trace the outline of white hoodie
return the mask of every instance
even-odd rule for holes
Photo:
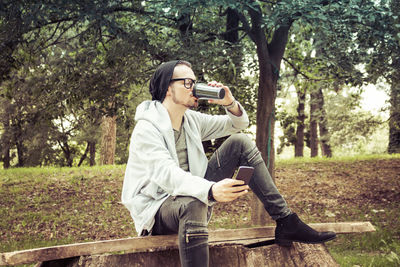
[[[183,126],[185,130],[190,173],[180,169],[175,146],[174,134],[170,118],[167,109],[158,101],[144,101],[137,107],[135,118],[137,122],[131,137],[128,160],[122,190],[122,202],[128,209],[135,223],[136,230],[139,235],[144,230],[151,231],[155,221],[154,216],[164,201],[170,196],[193,196],[208,205],[212,205],[208,200],[208,192],[213,183],[203,178],[207,169],[208,160],[203,150],[202,141],[223,137],[235,133],[248,127],[249,123],[248,117],[241,104],[242,115],[238,117],[227,111],[227,115],[210,115],[190,110],[185,111]]]

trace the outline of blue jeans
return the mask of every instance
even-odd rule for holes
[[[252,190],[261,201],[269,215],[275,220],[285,217],[291,213],[286,202],[277,189],[268,171],[259,151],[253,142],[244,134],[235,134],[228,138],[216,151],[210,159],[205,177],[208,180],[217,182],[221,180],[232,176],[235,170],[239,166],[250,166],[254,167],[254,173],[250,181],[249,185]],[[209,253],[208,246],[208,233],[207,226],[210,214],[211,208],[196,198],[184,196],[170,196],[162,205],[156,215],[155,222],[152,232],[154,235],[161,234],[169,234],[178,233],[180,258],[182,266],[208,266]]]

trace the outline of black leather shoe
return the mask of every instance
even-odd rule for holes
[[[291,246],[292,242],[311,243],[311,244],[322,243],[336,238],[336,233],[332,232],[319,232],[310,227],[300,220],[296,213],[293,213],[282,219],[277,219],[277,226],[275,230],[275,243],[282,246]]]

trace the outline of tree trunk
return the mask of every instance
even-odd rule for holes
[[[391,89],[390,102],[391,105],[390,109],[389,128],[389,136],[388,153],[392,154],[393,153],[400,153],[400,81],[397,81],[397,79],[392,79]]]
[[[67,163],[68,168],[69,167],[72,167],[73,163],[73,158],[71,150],[67,142],[63,142],[63,148],[65,149],[63,149]]]
[[[23,167],[25,163],[24,158],[24,146],[22,141],[16,141],[16,145],[17,151],[18,161],[17,166],[19,167]]]
[[[10,167],[10,163],[11,159],[10,155],[11,141],[9,137],[10,125],[9,117],[8,112],[5,116],[3,123],[4,126],[2,140],[3,144],[2,151],[1,150],[2,154],[1,157],[3,161],[3,167],[4,169],[8,169]]]
[[[270,43],[268,44],[264,30],[261,26],[261,13],[253,10],[248,10],[252,18],[253,27],[250,35],[256,46],[259,68],[259,83],[258,92],[257,113],[256,144],[266,164],[273,179],[274,179],[274,161],[275,157],[274,148],[274,130],[275,122],[274,113],[276,94],[277,83],[279,76],[279,69],[280,65],[286,45],[290,26],[282,26],[276,29]],[[273,222],[267,214],[261,202],[253,194],[252,209],[252,224],[264,225]]]
[[[303,157],[304,155],[304,141],[305,119],[305,107],[306,89],[301,87],[297,89],[298,106],[297,109],[297,123],[296,134],[295,153],[295,157]]]
[[[95,161],[96,147],[96,142],[92,141],[91,141],[87,143],[89,144],[89,150],[90,158],[89,162],[90,166],[94,166],[96,165]]]
[[[13,134],[13,143],[15,144],[17,151],[17,156],[18,160],[17,167],[23,167],[25,163],[24,156],[25,149],[24,148],[23,139],[23,135],[21,123],[18,119],[11,124],[11,126]]]
[[[312,88],[311,92],[310,93],[310,141],[311,157],[315,157],[318,156],[318,134],[317,130],[318,122],[318,95],[315,88]]]
[[[87,153],[89,152],[89,143],[88,141],[85,151],[81,157],[77,166],[80,167],[83,162],[87,157]]]
[[[339,266],[335,261],[324,244],[308,244],[294,243],[293,247],[283,247],[276,245],[263,246],[251,248],[241,245],[229,244],[210,246],[209,253],[209,266],[256,267],[263,266],[267,267],[284,266],[290,267],[307,266],[327,266],[334,267]],[[154,251],[127,253],[90,255],[59,260],[55,260],[41,263],[37,267],[53,267],[57,266],[86,267],[124,266],[137,267],[170,266],[181,266],[178,249],[164,249]]]
[[[263,158],[266,163],[272,177],[274,180],[274,127],[275,123],[274,114],[277,81],[279,77],[279,70],[288,39],[288,34],[292,22],[289,18],[286,25],[281,25],[274,30],[270,44],[268,42],[264,25],[262,11],[260,6],[248,8],[246,13],[240,13],[236,10],[239,18],[246,32],[255,44],[258,59],[259,71],[259,83],[258,92],[257,111],[256,144]],[[270,221],[260,201],[253,194],[252,205],[251,203],[252,213],[252,224],[263,225]],[[250,16],[251,24],[246,17],[248,14]]]
[[[10,149],[8,145],[7,147],[3,148],[3,158],[2,156],[3,162],[3,167],[4,169],[8,169],[10,166]]]
[[[63,141],[57,140],[58,143],[63,152],[64,156],[66,160],[67,164],[68,167],[72,167],[73,160],[71,151],[70,149],[67,141]]]
[[[226,34],[224,34],[224,39],[232,43],[236,43],[239,39],[239,34],[237,28],[238,30],[239,24],[239,17],[238,15],[233,9],[229,8],[227,10],[226,30]]]
[[[322,156],[328,157],[332,157],[332,152],[330,144],[330,137],[329,132],[327,127],[327,123],[326,112],[324,108],[324,99],[323,92],[321,88],[319,88],[316,92],[317,97],[318,113],[318,125],[320,138],[321,146]]]
[[[101,128],[102,132],[101,142],[100,163],[102,165],[107,165],[114,164],[115,151],[116,147],[116,116],[104,116],[102,120]]]
[[[257,45],[257,51],[259,62],[259,66],[260,70],[258,94],[257,114],[256,137],[256,144],[268,168],[271,175],[274,179],[274,128],[275,122],[273,112],[274,112],[276,93],[276,82],[274,82],[272,66],[271,67],[268,51],[267,42],[264,40]],[[252,223],[258,225],[265,225],[271,222],[269,216],[267,216],[264,206],[258,198],[253,193],[252,210]]]

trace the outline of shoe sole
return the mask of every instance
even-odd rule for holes
[[[293,245],[291,244],[294,242],[296,242],[308,244],[319,244],[324,243],[328,241],[330,241],[336,238],[336,236],[331,237],[331,238],[319,241],[309,241],[293,240],[279,239],[275,239],[275,244],[282,246],[288,247]]]

